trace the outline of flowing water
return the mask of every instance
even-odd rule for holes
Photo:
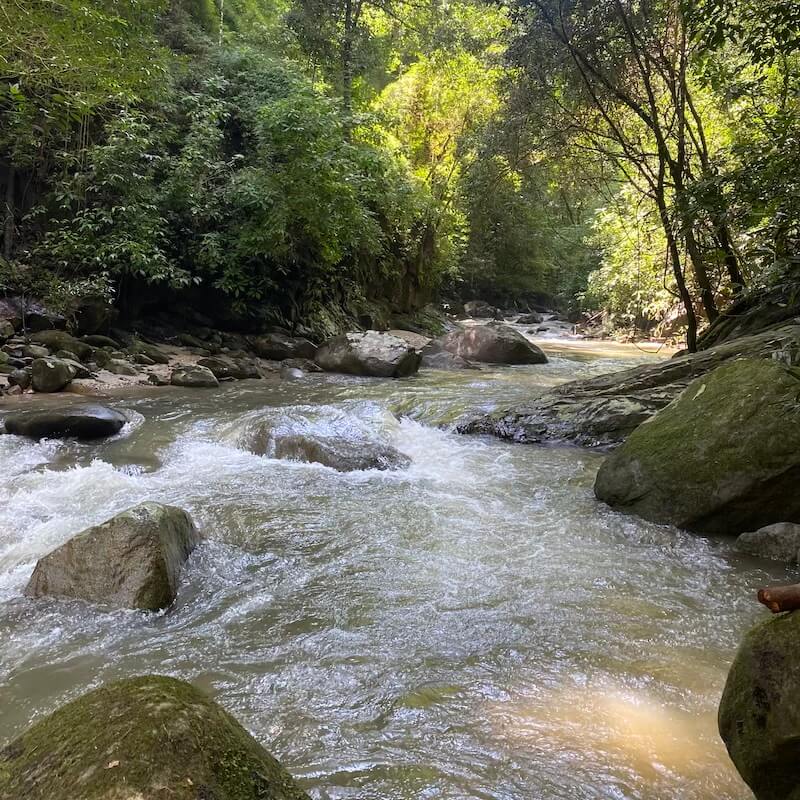
[[[114,399],[135,421],[112,441],[92,445],[0,438],[0,743],[21,731],[31,720],[102,682],[152,671],[188,679],[208,690],[300,779],[313,798],[403,799],[408,798],[743,800],[749,797],[716,736],[716,705],[735,646],[747,626],[764,614],[752,599],[758,585],[788,578],[786,569],[736,555],[729,541],[701,538],[615,513],[593,499],[592,483],[603,454],[573,448],[524,446],[453,434],[447,426],[461,414],[530,397],[557,383],[651,358],[632,348],[594,349],[572,344],[553,354],[549,365],[456,373],[429,372],[401,382],[314,375],[301,382],[245,381],[211,391],[164,389]],[[166,614],[102,613],[76,602],[25,599],[21,594],[36,559],[84,528],[148,498],[189,509],[207,538],[188,561],[177,602]],[[266,415],[305,431],[388,442],[413,459],[408,470],[339,473],[323,466],[268,459],[240,448],[241,435]]]

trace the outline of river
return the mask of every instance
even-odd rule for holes
[[[314,799],[398,800],[408,798],[743,800],[752,796],[736,774],[716,733],[716,706],[737,642],[750,623],[766,614],[753,600],[760,584],[787,579],[787,569],[739,556],[727,540],[703,538],[617,514],[594,499],[591,485],[603,454],[574,448],[512,445],[488,438],[458,436],[447,428],[460,414],[524,399],[558,383],[655,358],[632,347],[550,342],[549,365],[451,373],[429,371],[402,382],[313,375],[300,382],[242,381],[213,390],[148,389],[115,397],[110,404],[128,410],[135,421],[117,438],[100,444],[34,442],[0,436],[0,743],[21,731],[33,719],[102,682],[154,671],[187,679],[209,691],[297,776]],[[207,538],[189,559],[176,605],[164,614],[102,613],[76,602],[26,600],[21,595],[36,559],[84,528],[148,498],[188,509]],[[306,430],[381,438],[412,458],[408,470],[340,473],[321,466],[280,461],[251,454],[239,446],[242,432],[265,414]]]

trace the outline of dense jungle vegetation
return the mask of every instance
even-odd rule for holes
[[[149,304],[189,298],[221,317],[307,324],[319,331],[333,330],[350,317],[376,321],[389,312],[408,312],[437,297],[480,297],[508,305],[551,296],[566,309],[604,309],[612,325],[645,329],[682,314],[693,347],[697,329],[744,290],[797,282],[800,242],[800,7],[776,0],[285,0],[0,0],[0,175],[5,209],[0,280],[4,292],[24,292],[66,304],[83,295],[105,295],[133,317]]]

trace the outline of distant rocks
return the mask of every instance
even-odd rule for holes
[[[490,324],[486,325],[475,325],[464,329],[451,332],[440,341],[442,348],[456,356],[469,360],[489,363],[512,364],[541,364],[547,362],[547,358],[543,352],[510,326],[499,324]]]
[[[795,800],[800,794],[800,706],[797,701],[800,691],[800,611],[773,617],[757,625],[748,632],[741,643],[730,669],[720,703],[718,717],[719,731],[735,766],[758,800]]]
[[[405,377],[418,371],[421,357],[418,351],[404,340],[386,333],[374,331],[341,334],[325,342],[317,351],[315,358],[316,363],[326,371],[373,377],[396,378]]]
[[[534,312],[520,315],[516,320],[516,324],[523,325],[541,325],[543,321],[543,317],[539,314]]]
[[[501,319],[501,313],[497,308],[482,300],[474,300],[464,303],[463,309],[466,316],[476,319]]]
[[[318,348],[309,340],[301,337],[293,337],[278,333],[271,333],[261,336],[250,337],[249,342],[253,350],[259,357],[272,360],[282,360],[290,358],[303,358],[314,359]]]
[[[595,485],[596,496],[618,510],[694,531],[730,534],[753,530],[782,521],[800,522],[800,493],[797,489],[800,472],[800,381],[794,371],[773,360],[741,359],[730,362],[691,383],[677,399],[633,431],[622,446],[613,452],[599,468]]]
[[[178,579],[181,567],[201,539],[189,515],[180,508],[149,502],[130,509],[97,526],[87,529],[38,561],[24,594],[30,597],[54,596],[80,599],[107,607],[155,611],[171,606],[177,593]]]
[[[63,409],[28,411],[10,414],[4,418],[4,425],[7,433],[24,436],[35,439],[50,438],[64,438],[95,439],[116,435],[129,420],[122,412],[103,406],[93,404],[73,406]]]
[[[83,695],[36,722],[0,752],[0,800],[154,800],[168,797],[172,800],[310,800],[292,777],[229,713],[194,686],[174,678],[149,675],[109,684]]]
[[[184,365],[176,368],[171,372],[170,383],[174,386],[193,388],[215,388],[219,386],[219,382],[212,371],[205,366],[195,365]]]

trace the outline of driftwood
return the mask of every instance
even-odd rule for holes
[[[759,602],[763,604],[773,613],[780,613],[800,609],[800,584],[789,585],[763,588],[758,591],[757,597]]]

